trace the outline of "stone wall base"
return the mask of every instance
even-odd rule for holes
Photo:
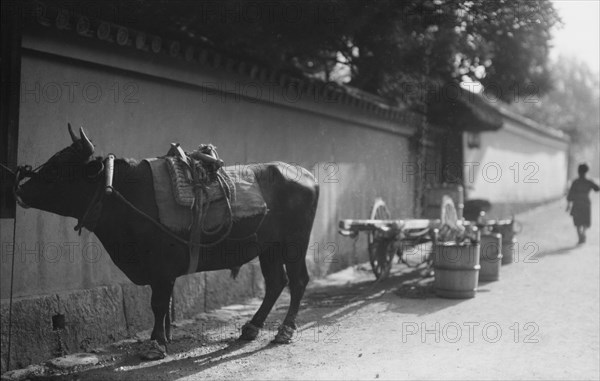
[[[9,300],[2,300],[0,305],[1,329],[1,373],[7,372],[9,363],[11,369],[20,368],[66,354],[85,351],[101,345],[130,337],[143,330],[151,329],[153,325],[153,317],[150,306],[151,291],[149,286],[137,286],[130,283],[64,292],[56,294],[14,299],[12,306],[10,360],[8,353]],[[174,321],[190,318],[196,314],[214,309],[227,304],[241,302],[246,298],[263,296],[264,291],[263,280],[258,262],[254,261],[243,266],[236,280],[231,279],[229,271],[218,271],[188,275],[177,279],[173,293],[172,310]]]

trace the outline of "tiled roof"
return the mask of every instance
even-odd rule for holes
[[[53,28],[65,33],[70,33],[122,47],[157,55],[167,56],[173,59],[236,73],[261,82],[276,83],[282,87],[294,86],[295,90],[325,101],[345,104],[384,119],[405,122],[414,118],[413,113],[404,108],[397,107],[385,99],[345,85],[303,77],[284,70],[279,70],[253,60],[234,57],[196,40],[171,39],[104,20],[95,19],[60,8],[55,8],[53,12],[31,12],[34,24],[49,28]],[[37,2],[35,6],[46,6],[41,2]]]

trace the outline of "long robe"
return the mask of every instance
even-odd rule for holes
[[[581,177],[573,181],[566,199],[572,202],[571,214],[575,226],[583,226],[587,228],[591,227],[591,203],[589,197],[590,190],[598,191],[600,189],[598,185],[587,179]]]

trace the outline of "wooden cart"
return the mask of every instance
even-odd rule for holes
[[[435,243],[438,231],[444,223],[453,223],[465,226],[469,225],[473,227],[472,223],[457,218],[456,211],[451,200],[441,206],[441,219],[392,219],[391,214],[385,203],[381,198],[376,198],[369,219],[344,219],[339,222],[339,233],[344,236],[356,238],[361,231],[367,234],[369,258],[373,272],[378,280],[388,276],[396,254],[403,261],[402,254],[405,248],[430,242]],[[431,255],[426,255],[423,261],[429,267],[432,263]],[[450,209],[450,213],[444,213]]]

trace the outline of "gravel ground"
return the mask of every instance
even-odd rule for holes
[[[141,362],[136,354],[145,344],[134,340],[116,344],[98,353],[102,366],[79,373],[54,378],[90,380],[183,380],[220,379],[558,379],[599,379],[599,298],[599,227],[598,196],[593,194],[594,227],[588,231],[588,243],[576,247],[576,234],[562,200],[516,216],[524,228],[518,236],[519,248],[512,263],[502,267],[499,281],[481,284],[475,299],[454,300],[435,297],[430,290],[431,278],[423,278],[424,270],[395,265],[390,278],[376,284],[367,265],[350,268],[321,280],[312,282],[303,303],[298,336],[292,344],[280,346],[270,344],[278,322],[285,314],[288,294],[284,294],[271,315],[269,324],[256,341],[248,343],[235,341],[239,328],[255,311],[260,301],[254,299],[243,305],[230,306],[208,314],[201,314],[192,321],[178,322],[168,358],[153,362]]]

